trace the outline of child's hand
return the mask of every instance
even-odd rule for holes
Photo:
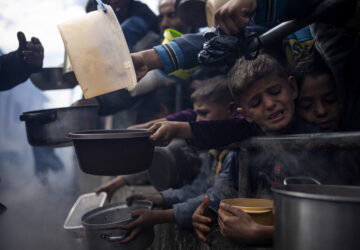
[[[131,230],[130,234],[126,238],[119,242],[122,243],[126,243],[130,241],[136,237],[138,235],[142,228],[152,226],[157,223],[156,216],[153,216],[153,212],[152,210],[144,209],[140,209],[133,211],[131,214],[133,218],[137,218],[137,219],[129,224],[125,225],[121,225],[120,228],[125,229]]]
[[[132,212],[131,215],[136,218],[136,220],[129,224],[125,225],[121,225],[120,228],[125,229],[131,230],[131,231],[130,235],[123,240],[122,239],[121,243],[125,243],[128,242],[136,237],[141,230],[143,228],[150,227],[156,224],[167,223],[175,222],[174,214],[172,209],[166,210],[153,210],[143,209],[139,209]]]
[[[107,202],[111,202],[112,197],[115,192],[116,191],[123,186],[127,184],[126,183],[124,179],[120,176],[100,187],[95,190],[96,194],[100,194],[98,193],[103,192],[107,193]]]
[[[210,202],[210,200],[209,196],[205,196],[203,201],[200,206],[196,209],[192,217],[192,224],[194,228],[196,233],[200,240],[206,243],[209,243],[209,241],[205,235],[204,236],[204,232],[210,232],[210,227],[205,224],[211,223],[211,219],[205,216],[203,216]]]
[[[242,29],[249,24],[252,14],[256,10],[257,6],[257,0],[230,0],[220,8],[215,14],[215,24],[219,26],[225,33],[229,35],[234,34],[239,34]]]
[[[218,223],[220,227],[221,232],[223,236],[231,239],[238,242],[243,243],[251,244],[256,243],[256,244],[268,242],[272,240],[274,227],[261,225],[257,223],[246,213],[240,209],[224,203],[220,203],[220,207],[218,211]]]
[[[159,118],[161,119],[152,120],[148,122],[145,123],[132,125],[127,128],[128,129],[145,129],[149,128],[154,124],[158,122],[168,121],[165,119],[167,118]]]
[[[192,134],[190,126],[188,122],[163,121],[165,122],[160,122],[156,123],[149,128],[149,130],[154,133],[150,136],[150,140],[153,141],[154,145],[159,146],[165,146],[169,144],[172,140],[176,138],[189,139],[193,137]]]
[[[160,206],[164,204],[164,200],[163,196],[159,193],[160,194],[146,194],[148,195],[138,194],[132,195],[128,197],[127,196],[126,203],[129,205],[131,205],[134,200],[147,200],[152,201],[153,205],[156,206]]]

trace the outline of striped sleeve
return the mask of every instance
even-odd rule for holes
[[[183,68],[184,62],[184,55],[181,49],[177,44],[176,42],[171,42],[169,43],[168,43],[156,46],[153,48],[156,50],[160,57],[160,59],[163,65],[163,71],[166,73],[170,73],[177,70],[181,68]]]

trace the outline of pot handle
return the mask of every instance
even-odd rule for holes
[[[24,114],[20,115],[20,120],[23,121],[38,121],[44,123],[48,123],[57,119],[57,115],[56,111],[47,111],[49,112],[37,113],[32,113]]]
[[[311,181],[315,183],[313,184],[321,185],[321,182],[320,182],[314,178],[313,177],[303,176],[299,176],[297,177],[288,177],[284,178],[283,184],[286,186],[287,184],[288,186],[288,182],[292,180],[302,180]]]
[[[102,234],[101,237],[102,239],[107,240],[111,242],[121,241],[122,240],[128,235],[128,231],[124,231],[126,232],[122,235],[116,235],[114,236],[106,234]]]

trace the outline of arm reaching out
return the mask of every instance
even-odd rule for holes
[[[189,139],[193,138],[192,132],[190,126],[188,122],[184,122],[164,121],[166,122],[162,122],[156,123],[148,129],[154,133],[150,136],[150,140],[153,141],[154,145],[159,146],[165,146],[169,144],[173,139],[178,138],[185,139]]]
[[[238,34],[242,29],[248,25],[253,14],[257,7],[257,0],[230,0],[219,9],[215,14],[215,24],[219,26],[227,35],[233,34]]]
[[[134,53],[131,54],[132,59],[136,73],[137,79],[138,81],[144,77],[147,73],[148,72],[154,69],[158,69],[162,68],[162,63],[158,54],[155,49],[148,49],[150,50],[146,50]]]

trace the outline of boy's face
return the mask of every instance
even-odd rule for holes
[[[213,120],[226,119],[234,117],[236,114],[236,107],[235,103],[230,103],[227,105],[222,104],[213,102],[209,100],[199,99],[194,102],[193,107],[197,115],[196,121],[202,121]]]
[[[290,124],[294,115],[295,106],[294,101],[297,96],[297,89],[295,81],[288,81],[285,79],[276,75],[269,75],[255,82],[240,98],[240,106],[242,107],[246,121],[257,123],[265,134],[268,135],[275,134],[284,131]]]
[[[297,111],[300,116],[304,119],[317,126],[323,130],[328,132],[337,130],[339,125],[340,119],[340,108],[336,93],[335,87],[335,83],[332,77],[328,74],[323,74],[316,76],[305,76],[303,84],[299,92],[299,97],[297,101]]]

